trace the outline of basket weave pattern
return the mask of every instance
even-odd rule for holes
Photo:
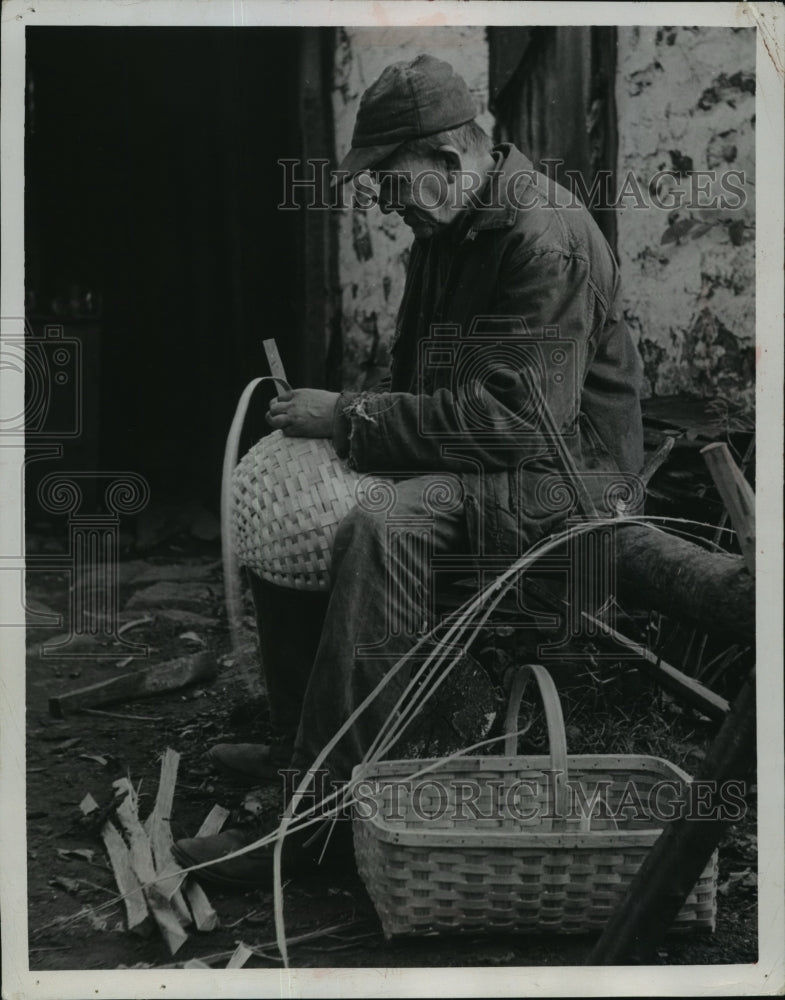
[[[424,820],[414,812],[405,790],[395,798],[400,820],[389,819],[390,798],[382,790],[430,764],[428,760],[385,762],[364,773],[366,778],[380,780],[378,802],[387,815],[354,821],[354,842],[358,868],[388,937],[425,929],[442,932],[492,930],[580,933],[601,929],[621,899],[662,829],[649,820],[619,817],[615,822],[593,816],[589,830],[581,831],[578,818],[561,820],[562,830],[553,830],[553,822],[514,819]],[[645,804],[649,787],[663,778],[683,782],[685,774],[658,758],[618,758],[568,756],[570,781],[579,781],[589,798],[598,781],[610,780],[606,801],[614,814],[624,788],[632,781]],[[448,789],[453,782],[477,781],[482,791],[475,804],[482,817],[492,813],[491,800],[500,782],[541,782],[552,761],[548,757],[463,759],[430,774]],[[674,922],[673,930],[715,927],[716,910],[717,855],[716,851]],[[535,807],[547,814],[546,804],[535,797],[520,800],[521,815]],[[438,803],[421,802],[426,811],[436,810]]]
[[[233,541],[239,562],[270,582],[287,587],[311,591],[328,589],[331,548],[339,523],[356,504],[355,489],[361,477],[340,461],[329,439],[292,438],[277,430],[259,440],[239,462],[232,475],[232,523]]]
[[[602,929],[661,832],[662,822],[651,814],[649,791],[660,781],[672,782],[669,795],[678,799],[691,781],[677,766],[657,757],[630,755],[567,755],[561,713],[553,683],[542,667],[530,667],[555,710],[548,719],[551,756],[516,756],[508,738],[504,756],[466,757],[449,760],[399,760],[358,766],[352,774],[365,799],[376,806],[372,815],[353,819],[356,863],[387,936],[422,931],[451,932],[480,930],[579,933]],[[716,850],[675,920],[672,930],[714,929],[716,916],[717,856]],[[588,803],[598,788],[603,788],[607,814],[566,807],[568,783],[558,788],[554,774],[566,774],[570,789],[580,788]],[[458,797],[468,782],[476,791],[468,814]],[[499,797],[516,787],[515,809],[498,808]],[[508,735],[518,708],[507,717]]]

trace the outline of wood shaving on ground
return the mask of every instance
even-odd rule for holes
[[[171,819],[180,755],[169,747],[162,757],[160,777],[154,807],[143,823],[138,814],[138,794],[128,778],[121,778],[113,783],[117,798],[114,810],[117,825],[107,818],[101,829],[101,834],[119,892],[117,899],[124,904],[126,930],[146,937],[157,927],[173,956],[189,938],[190,927],[201,933],[212,931],[219,926],[219,918],[201,885],[184,873],[172,856]],[[229,813],[216,804],[205,819],[197,835],[202,836],[219,831]],[[86,817],[100,809],[96,801],[88,792],[80,804],[80,810]],[[233,958],[238,968],[246,962],[251,952],[243,958],[238,948]],[[67,852],[87,859],[88,850]],[[58,879],[63,885],[74,880]],[[204,966],[189,964],[183,967],[195,968]]]

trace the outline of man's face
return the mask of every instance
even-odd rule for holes
[[[386,215],[396,211],[418,239],[427,239],[450,224],[455,219],[456,209],[453,203],[453,187],[446,174],[443,166],[435,158],[417,157],[400,150],[377,166],[372,175],[379,187],[379,207]]]

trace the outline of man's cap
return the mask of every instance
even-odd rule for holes
[[[426,54],[421,54],[411,61],[392,63],[362,95],[352,138],[351,148],[339,166],[339,170],[348,172],[349,177],[375,166],[406,142],[459,126],[476,118],[477,110],[467,85],[448,63]]]

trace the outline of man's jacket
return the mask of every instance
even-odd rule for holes
[[[639,389],[641,364],[622,315],[618,269],[613,254],[589,212],[565,190],[537,172],[514,145],[496,147],[497,167],[482,193],[482,204],[442,234],[413,244],[393,345],[390,376],[381,390],[342,394],[335,411],[333,438],[338,452],[355,469],[384,475],[458,472],[463,482],[467,526],[475,552],[516,555],[582,508],[574,474],[577,468],[596,510],[613,513],[620,501],[635,509],[642,501],[636,475],[643,461]]]

